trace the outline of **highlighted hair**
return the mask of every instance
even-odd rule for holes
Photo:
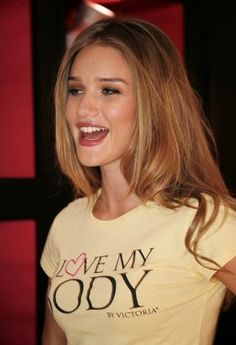
[[[167,36],[152,24],[136,19],[119,19],[113,18],[100,21],[92,25],[80,33],[70,49],[66,52],[59,71],[55,92],[56,114],[56,146],[58,158],[62,170],[74,185],[78,196],[92,196],[101,186],[101,177],[99,168],[82,166],[78,160],[74,143],[66,120],[65,111],[67,96],[68,78],[73,61],[81,49],[94,44],[109,46],[119,50],[123,55],[129,65],[135,81],[137,98],[137,113],[135,129],[128,148],[121,161],[121,169],[130,187],[130,191],[136,193],[144,203],[148,201],[153,201],[168,208],[175,209],[183,205],[191,207],[190,198],[198,199],[198,205],[196,214],[186,236],[186,247],[202,265],[205,261],[214,263],[217,269],[217,264],[197,253],[198,242],[214,221],[222,204],[231,208],[236,209],[235,201],[230,196],[215,160],[216,154],[214,138],[204,118],[201,103],[189,83],[184,66],[176,49]],[[213,210],[208,218],[207,213],[207,206],[206,195],[210,196],[213,202]]]

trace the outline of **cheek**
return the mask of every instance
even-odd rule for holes
[[[65,113],[66,119],[68,123],[70,128],[74,128],[73,127],[76,123],[75,114],[74,116],[75,112],[74,109],[73,102],[72,102],[68,100],[66,104],[65,111]]]
[[[76,126],[76,120],[74,116],[73,117],[73,112],[72,112],[70,107],[66,106],[65,113],[66,120],[70,131],[73,138],[75,142],[78,140],[79,133],[79,129]]]
[[[122,116],[122,121],[125,132],[129,134],[130,136],[134,129],[136,121],[136,107],[132,105],[130,105],[124,109],[123,118]]]
[[[72,122],[72,113],[73,115],[72,109],[72,105],[70,101],[68,99],[66,105],[65,109],[65,113],[67,121],[69,124]]]
[[[133,136],[134,131],[136,123],[136,111],[135,107],[130,106],[126,106],[126,107],[122,109],[122,116],[120,113],[120,116],[116,118],[115,129],[116,133],[115,138],[117,147],[122,154],[125,150],[126,150],[130,143]]]
[[[111,123],[111,125],[114,125],[114,127],[119,128],[124,127],[125,132],[126,130],[130,132],[130,129],[134,127],[136,119],[136,106],[131,101],[131,105],[130,103],[121,104],[114,108],[109,112],[109,116]]]

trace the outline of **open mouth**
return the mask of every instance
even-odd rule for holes
[[[82,126],[78,129],[80,129],[80,143],[83,145],[90,144],[88,145],[100,143],[106,136],[109,132],[109,129],[104,127],[92,127]]]

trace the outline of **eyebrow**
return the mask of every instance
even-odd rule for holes
[[[100,77],[95,79],[100,82],[120,82],[125,84],[129,84],[123,79],[114,77]],[[70,76],[68,77],[68,81],[77,81],[81,82],[81,78],[80,77]]]

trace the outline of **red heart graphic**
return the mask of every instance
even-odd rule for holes
[[[65,267],[65,269],[66,273],[74,277],[78,272],[83,265],[86,259],[86,253],[82,253],[76,258],[78,259],[70,259],[67,263]]]

